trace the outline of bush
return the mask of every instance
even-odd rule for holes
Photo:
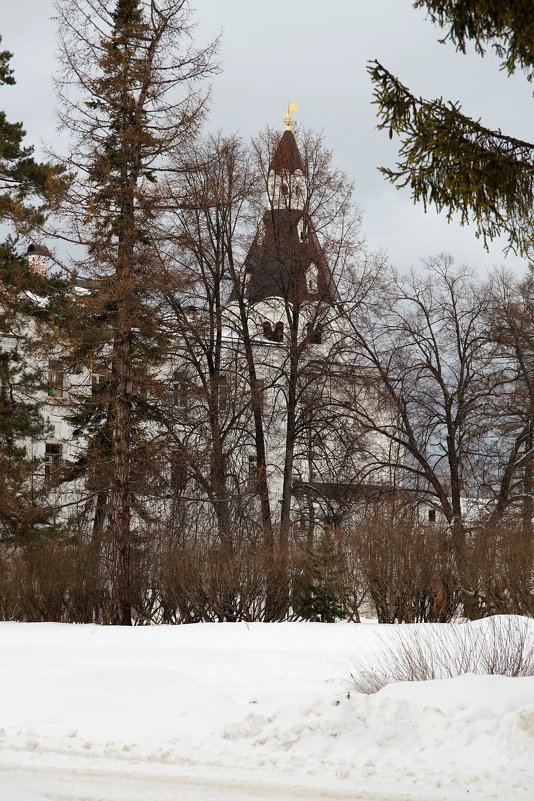
[[[361,576],[369,597],[375,607],[378,621],[384,623],[447,622],[452,619],[459,603],[459,599],[446,527],[426,526],[410,519],[392,518],[386,515],[376,514],[358,524],[349,539],[352,547],[358,558]]]
[[[391,683],[405,681],[422,681],[454,677],[468,673],[510,676],[534,676],[534,623],[531,619],[515,617],[496,617],[472,623],[408,627],[402,626],[389,631],[387,639],[379,635],[380,647],[369,655],[368,659],[357,663],[350,675],[352,687],[358,692],[372,694]]]
[[[267,585],[269,578],[276,570],[272,552],[247,543],[237,545],[229,552],[204,540],[194,543],[182,543],[179,548],[162,556],[156,571],[156,595],[159,601],[159,611],[153,622],[176,623],[254,621],[266,620],[267,594]],[[285,594],[280,600],[281,606],[287,608],[288,604],[287,592],[282,582],[280,592]]]
[[[45,538],[24,549],[7,549],[0,552],[0,619],[30,622],[70,622],[83,623],[105,621],[105,609],[108,604],[108,595],[102,578],[98,555],[88,546],[57,538]]]
[[[480,610],[482,614],[508,614],[534,616],[534,547],[531,533],[524,528],[521,521],[510,520],[501,523],[495,527],[484,527],[474,533],[471,547],[470,560],[475,574],[474,583],[478,588]]]

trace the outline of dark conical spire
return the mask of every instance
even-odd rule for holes
[[[270,166],[270,171],[272,171],[277,175],[282,175],[285,173],[294,173],[298,170],[304,173],[304,166],[293,132],[289,130],[285,130],[279,142],[272,159]]]

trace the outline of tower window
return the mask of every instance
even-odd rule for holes
[[[270,341],[277,342],[282,342],[283,340],[284,327],[283,322],[277,322],[274,327],[274,331],[270,322],[264,320],[263,325],[263,334],[264,338]]]
[[[436,521],[436,510],[432,509],[428,510],[428,522],[431,523],[435,523]]]
[[[310,323],[306,325],[306,337],[309,344],[321,344],[322,338],[323,329],[322,325],[318,324],[314,326]]]
[[[293,207],[299,209],[304,209],[306,198],[306,181],[302,171],[298,169],[294,171],[292,183],[293,189]],[[303,241],[305,237],[301,235],[301,241]]]
[[[274,170],[270,170],[268,177],[267,186],[267,191],[270,201],[274,206],[274,201],[276,185],[276,178]]]

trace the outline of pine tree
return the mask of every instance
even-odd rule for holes
[[[397,187],[409,187],[414,201],[447,213],[449,219],[458,212],[462,225],[473,221],[477,234],[485,243],[502,234],[507,235],[510,248],[527,255],[532,250],[532,209],[534,198],[534,145],[489,128],[463,113],[458,103],[418,97],[376,60],[369,67],[379,119],[378,127],[389,131],[390,138],[397,133],[401,142],[396,169],[380,168],[384,175]],[[490,48],[494,51],[509,75],[519,68],[530,82],[534,76],[534,23],[531,0],[417,0],[414,7],[427,9],[431,21],[448,30],[445,40],[449,38],[460,52],[464,52],[471,41],[481,56]]]
[[[60,189],[64,186],[62,168],[46,162],[36,162],[33,156],[33,147],[23,145],[25,133],[21,122],[12,123],[8,121],[4,112],[0,111],[0,220],[14,222],[21,231],[26,232],[42,220],[45,212],[57,199]],[[9,65],[12,55],[9,51],[0,51],[0,86],[5,85],[11,86],[15,84],[14,74]]]

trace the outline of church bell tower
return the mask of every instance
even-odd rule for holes
[[[301,305],[313,302],[332,305],[337,301],[337,296],[324,254],[315,232],[309,209],[309,192],[307,167],[302,158],[293,130],[294,123],[291,113],[296,108],[296,104],[290,104],[285,119],[285,129],[275,146],[267,174],[266,203],[264,214],[244,263],[246,278],[246,299],[252,305],[271,301],[277,298],[284,302]],[[230,300],[236,300],[234,292]]]

